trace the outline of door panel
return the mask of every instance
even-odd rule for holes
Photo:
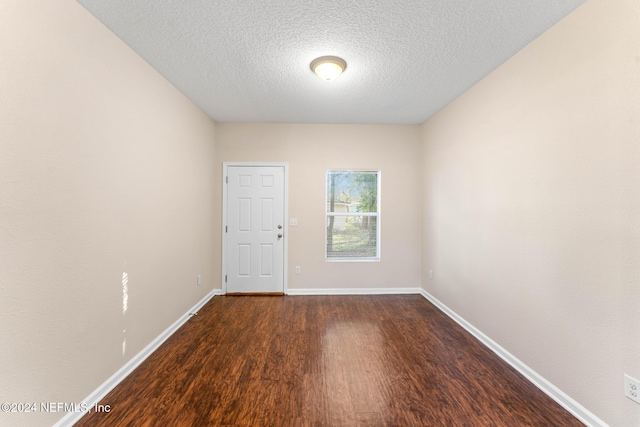
[[[228,181],[227,186],[227,234],[226,238],[227,264],[227,293],[238,293],[284,292],[284,166],[229,166],[227,170]]]
[[[273,253],[274,249],[272,244],[260,244],[260,277],[271,277],[273,274]]]

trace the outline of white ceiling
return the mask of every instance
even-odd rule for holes
[[[422,123],[583,2],[582,0],[283,0],[77,0],[212,118],[222,122],[371,123],[413,124]],[[335,81],[325,82],[316,77],[309,68],[310,61],[321,55],[338,55],[348,62],[347,71]]]

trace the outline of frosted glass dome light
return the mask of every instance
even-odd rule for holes
[[[323,80],[330,81],[338,77],[347,67],[346,61],[338,57],[332,56],[323,56],[312,61],[310,65],[311,70]]]

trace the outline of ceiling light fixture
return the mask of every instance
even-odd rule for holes
[[[347,67],[346,61],[341,58],[333,56],[323,56],[313,60],[310,65],[311,70],[323,80],[330,81],[338,77]]]

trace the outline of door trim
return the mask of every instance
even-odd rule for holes
[[[223,188],[222,197],[222,224],[221,228],[222,238],[222,264],[221,273],[222,293],[227,295],[227,284],[225,280],[227,273],[227,233],[224,231],[227,224],[227,197],[228,189],[226,181],[229,167],[284,167],[284,222],[283,227],[284,233],[283,252],[283,293],[287,295],[288,285],[288,222],[288,162],[223,162],[222,181]]]

